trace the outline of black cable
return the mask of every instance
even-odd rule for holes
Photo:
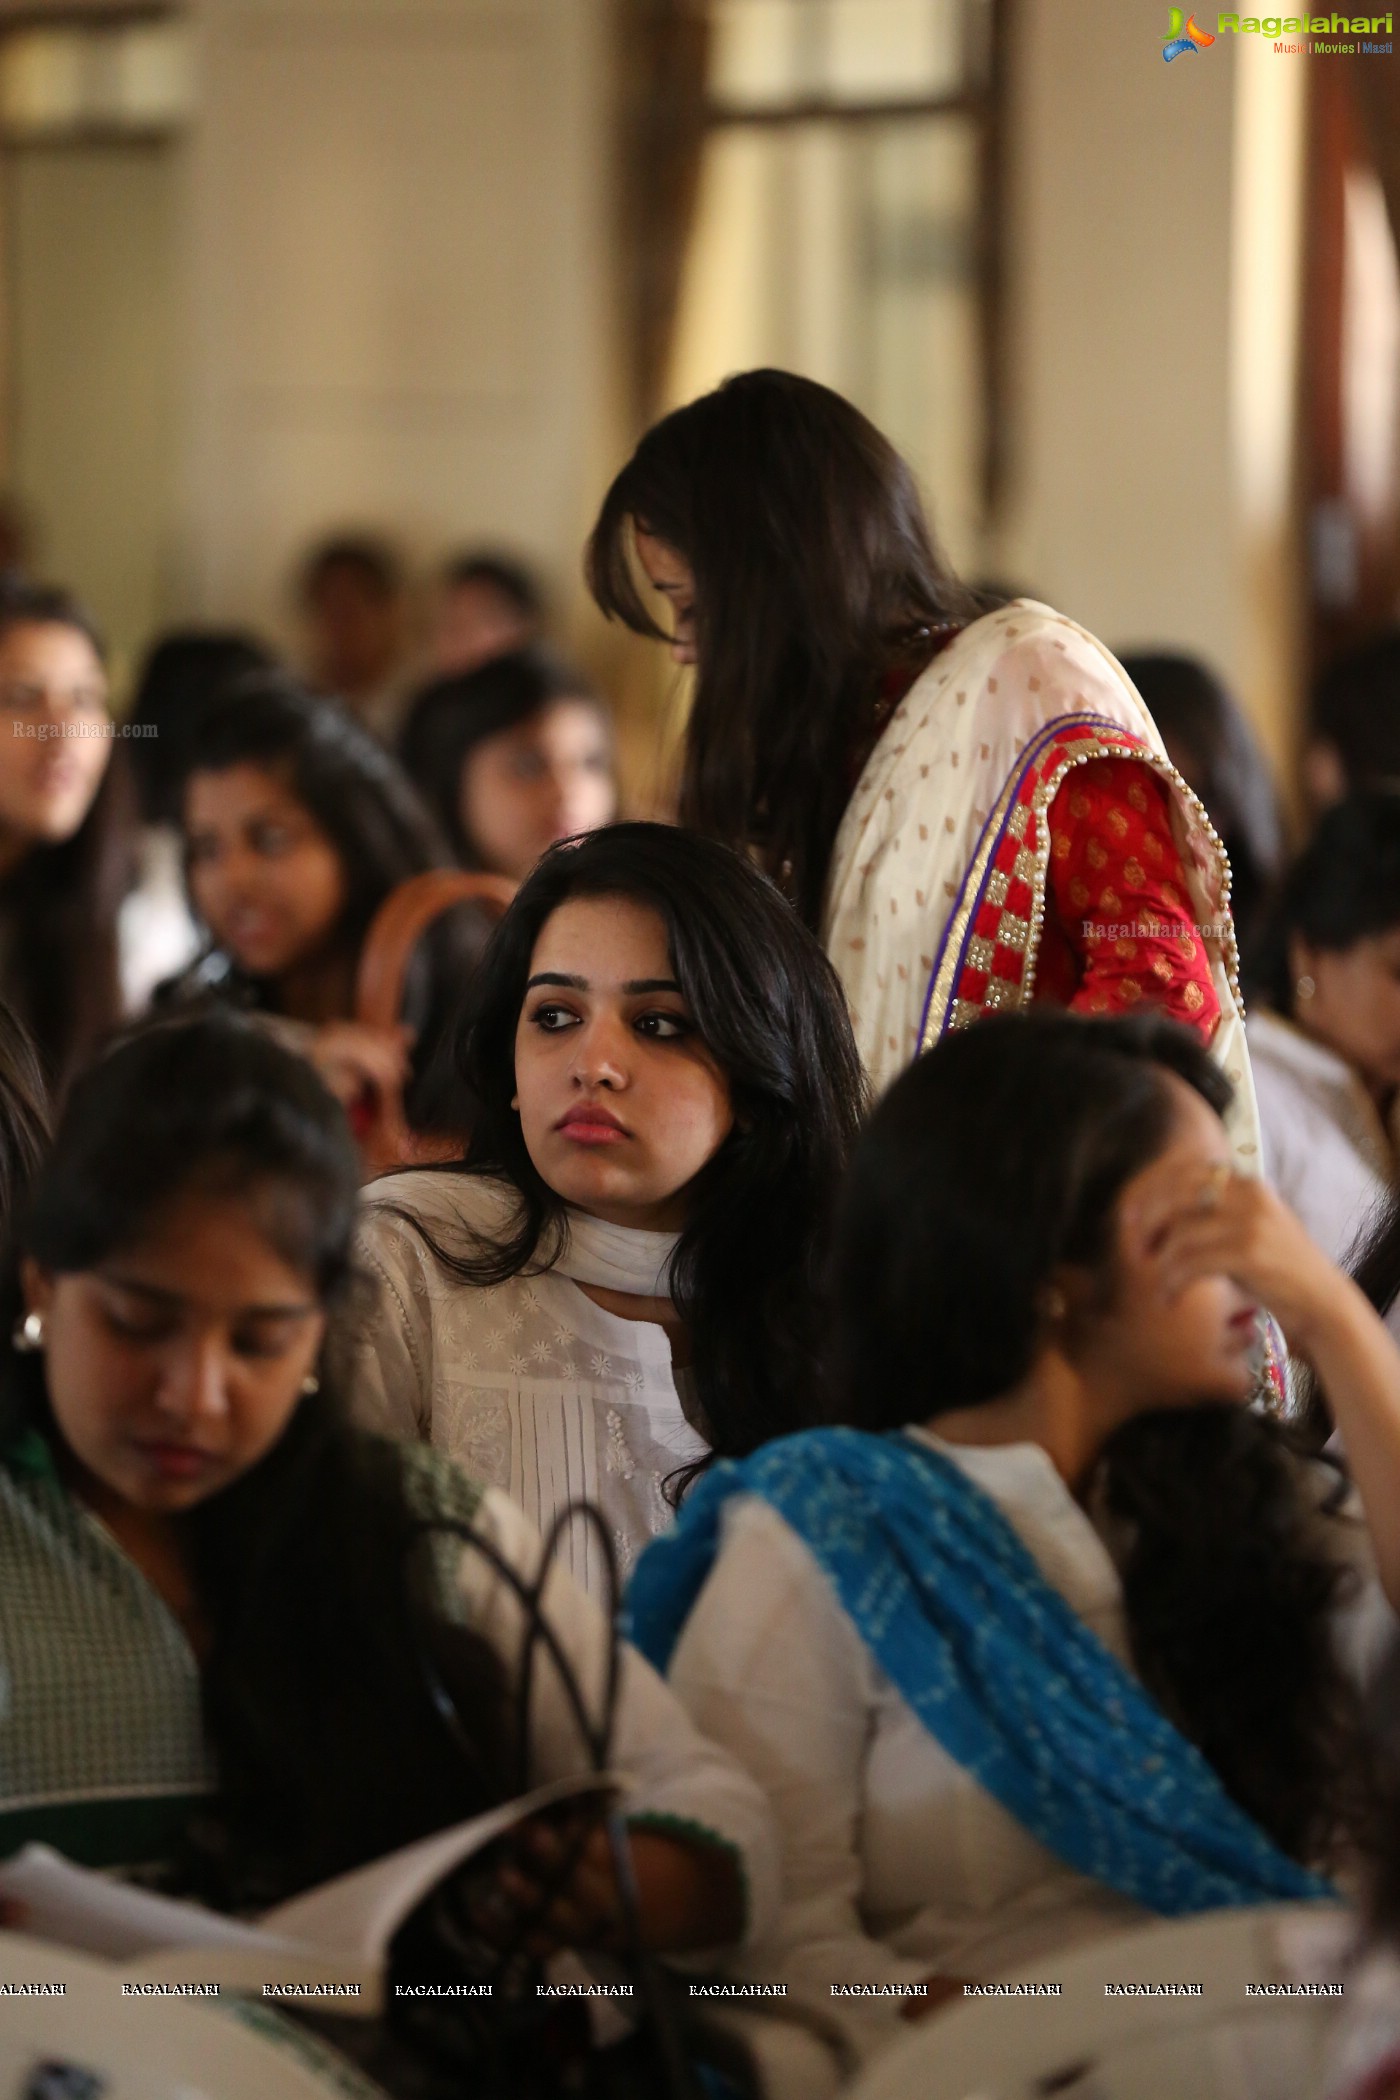
[[[610,1764],[621,1680],[622,1644],[618,1630],[619,1576],[613,1540],[600,1510],[582,1501],[561,1510],[543,1539],[539,1571],[529,1583],[473,1525],[446,1517],[421,1520],[408,1544],[409,1553],[445,1532],[479,1555],[524,1607],[525,1629],[515,1694],[516,1792],[529,1791],[531,1705],[536,1651],[542,1647],[553,1664],[592,1772],[605,1772]],[[543,1596],[565,1529],[578,1520],[593,1530],[602,1549],[609,1646],[598,1723],[590,1719],[586,1696],[543,1606]],[[644,2023],[651,2029],[670,2100],[701,2100],[702,2088],[687,2059],[661,1973],[643,1948],[639,1903],[624,1817],[609,1807],[605,1819],[618,1894],[620,1957],[640,1983]],[[573,1879],[591,1834],[585,1826],[565,1849],[554,1870],[541,1878],[538,1900],[516,1920],[512,1941],[497,1949],[492,1984],[519,1973],[528,1941]],[[419,1665],[433,1706],[468,1760],[480,1772],[482,1758],[416,1622],[414,1635]],[[469,1931],[464,1940],[449,1909],[439,1917],[460,1959],[480,1942]]]

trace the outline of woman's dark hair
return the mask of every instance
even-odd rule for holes
[[[527,564],[513,555],[492,550],[473,550],[459,553],[448,560],[441,573],[442,588],[450,591],[479,585],[494,592],[508,603],[521,620],[536,628],[543,624],[546,611],[545,593],[539,580]]]
[[[1225,846],[1232,874],[1231,909],[1247,975],[1251,967],[1262,912],[1280,872],[1284,849],[1282,815],[1277,792],[1243,710],[1217,676],[1197,658],[1167,651],[1140,651],[1121,656],[1122,666],[1143,698],[1171,754],[1201,799]]]
[[[337,534],[317,543],[305,556],[297,576],[297,592],[303,608],[313,607],[326,583],[339,571],[352,576],[365,592],[384,603],[398,596],[404,587],[403,566],[391,543],[372,534],[352,533]]]
[[[182,786],[198,743],[202,716],[236,680],[274,668],[273,652],[253,636],[234,631],[189,629],[168,632],[151,647],[143,666],[128,720],[142,732],[131,740],[131,757],[146,822],[177,823]]]
[[[1290,948],[1295,937],[1322,951],[1345,952],[1365,938],[1400,929],[1400,787],[1374,786],[1357,790],[1323,814],[1309,843],[1288,868],[1272,908],[1261,947],[1261,989],[1275,1010],[1286,1017],[1293,1015],[1295,997]]]
[[[16,1220],[21,1216],[50,1139],[48,1102],[42,1073],[35,1048],[18,1018],[0,1001],[0,1260],[9,1243]]]
[[[817,927],[839,821],[876,734],[878,704],[885,681],[919,671],[931,651],[930,630],[975,617],[976,608],[936,551],[912,471],[880,432],[841,395],[792,373],[764,370],[742,374],[655,425],[607,491],[587,552],[587,579],[601,609],[641,634],[668,640],[646,605],[634,570],[631,531],[638,526],[680,552],[694,573],[698,678],[687,730],[680,806],[682,822],[740,849],[756,848],[763,868],[790,895],[808,926]]]
[[[392,890],[407,877],[443,863],[448,857],[436,827],[397,763],[352,716],[334,702],[313,697],[281,673],[265,673],[241,679],[203,716],[189,773],[221,772],[246,764],[279,777],[332,841],[344,868],[348,894],[339,937],[348,950],[355,953],[374,913]]]
[[[1310,737],[1330,743],[1339,755],[1347,785],[1353,789],[1384,782],[1400,786],[1400,626],[1389,626],[1339,656],[1322,670],[1313,688],[1309,712]]]
[[[606,725],[607,713],[585,678],[544,647],[532,645],[491,660],[470,671],[432,681],[413,701],[399,740],[399,759],[463,865],[475,869],[485,865],[476,842],[468,836],[463,822],[461,786],[466,765],[480,742],[530,721],[561,700],[583,700],[593,705]]]
[[[303,1398],[279,1444],[233,1485],[180,1518],[197,1596],[212,1639],[202,1678],[206,1720],[219,1776],[210,1826],[192,1837],[195,1881],[222,1902],[262,1903],[342,1871],[471,1813],[501,1792],[504,1694],[492,1652],[464,1627],[409,1601],[408,1560],[418,1525],[405,1489],[405,1457],[352,1428],[323,1368],[320,1390]],[[139,1240],[173,1201],[194,1190],[249,1204],[276,1250],[331,1309],[349,1288],[360,1164],[343,1113],[309,1066],[248,1021],[219,1014],[146,1029],[121,1043],[76,1082],[19,1235],[20,1250],[54,1273],[82,1273]],[[7,1442],[28,1427],[58,1435],[46,1398],[42,1357],[7,1353],[0,1369],[0,1434]],[[425,1642],[459,1707],[479,1729],[480,1765],[474,1771],[439,1717],[417,1659]],[[12,1263],[5,1286],[7,1319],[19,1312],[18,1269]]]
[[[655,910],[665,924],[671,963],[699,1035],[728,1081],[736,1126],[697,1177],[671,1276],[672,1298],[689,1331],[704,1434],[716,1455],[733,1457],[813,1420],[820,1365],[821,1282],[837,1188],[864,1106],[864,1082],[839,981],[815,940],[765,878],[730,850],[666,825],[630,822],[552,848],[530,875],[494,934],[474,989],[463,1050],[463,1077],[480,1106],[465,1159],[454,1171],[493,1177],[512,1185],[522,1197],[517,1230],[496,1244],[433,1251],[451,1272],[474,1284],[495,1284],[558,1258],[566,1206],[534,1169],[513,1109],[516,1030],[536,942],[551,914],[573,899],[622,897]]]
[[[1041,1341],[1044,1292],[1065,1265],[1090,1270],[1112,1302],[1115,1207],[1125,1185],[1163,1150],[1175,1117],[1165,1074],[1174,1073],[1219,1113],[1230,1101],[1230,1084],[1196,1037],[1158,1017],[1089,1021],[1056,1012],[995,1018],[946,1037],[894,1084],[858,1147],[838,1224],[835,1280],[836,1356],[846,1418],[868,1429],[891,1429],[997,1399],[1027,1375]],[[1090,1489],[1122,1534],[1125,1605],[1135,1664],[1143,1681],[1183,1733],[1201,1748],[1234,1798],[1295,1858],[1319,1858],[1353,1814],[1350,1773],[1357,1709],[1332,1643],[1332,1613],[1350,1577],[1320,1537],[1319,1509],[1290,1431],[1245,1407],[1206,1405],[1140,1416],[1108,1441]]]
[[[125,751],[115,747],[93,801],[78,831],[62,843],[32,845],[0,887],[0,907],[13,930],[4,970],[4,992],[36,1042],[47,1083],[60,1098],[70,1080],[119,1020],[122,1008],[118,946],[118,914],[134,877],[135,800]],[[16,626],[61,626],[82,634],[105,663],[105,644],[91,616],[75,597],[60,587],[11,582],[0,588],[0,642]]]

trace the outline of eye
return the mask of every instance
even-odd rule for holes
[[[287,1354],[297,1337],[295,1329],[279,1327],[254,1326],[244,1329],[236,1329],[231,1336],[233,1350],[239,1356],[248,1360],[273,1361]]]
[[[545,763],[537,752],[522,752],[516,756],[511,765],[512,776],[519,781],[526,782],[540,778],[546,771]]]
[[[528,1016],[529,1024],[546,1033],[558,1032],[578,1024],[578,1016],[567,1007],[557,1002],[546,1001],[532,1010]]]
[[[286,826],[276,823],[256,825],[250,835],[250,841],[256,851],[272,857],[287,852],[294,842],[292,833]]]
[[[122,1340],[138,1344],[154,1343],[164,1339],[173,1331],[173,1323],[167,1315],[144,1310],[131,1312],[108,1305],[105,1309],[105,1317],[110,1330]]]
[[[634,1024],[635,1032],[653,1040],[677,1040],[694,1034],[694,1026],[687,1016],[664,1010],[655,1010],[638,1016]]]

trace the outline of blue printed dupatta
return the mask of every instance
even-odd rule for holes
[[[994,1502],[951,1461],[909,1436],[827,1428],[784,1438],[742,1461],[718,1463],[687,1497],[674,1530],[647,1547],[627,1592],[631,1639],[663,1671],[718,1552],[723,1508],[733,1495],[758,1495],[777,1511],[811,1551],[874,1658],[935,1739],[1029,1831],[1070,1866],[1165,1916],[1285,1900],[1335,1898],[1331,1884],[1289,1859],[1227,1794],[1210,1766],[1045,1577]]]

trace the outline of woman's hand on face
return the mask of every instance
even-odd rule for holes
[[[413,1031],[403,1026],[386,1029],[349,1021],[327,1023],[315,1030],[305,1051],[327,1086],[348,1109],[368,1092],[378,1098],[401,1088],[408,1074]]]
[[[1130,1253],[1150,1265],[1163,1298],[1172,1302],[1194,1281],[1210,1275],[1226,1275],[1249,1297],[1263,1305],[1280,1324],[1291,1349],[1307,1357],[1331,1320],[1344,1313],[1356,1289],[1317,1247],[1291,1209],[1260,1179],[1238,1175],[1223,1166],[1204,1170],[1196,1165],[1165,1161],[1145,1172],[1125,1203],[1122,1227]]]

